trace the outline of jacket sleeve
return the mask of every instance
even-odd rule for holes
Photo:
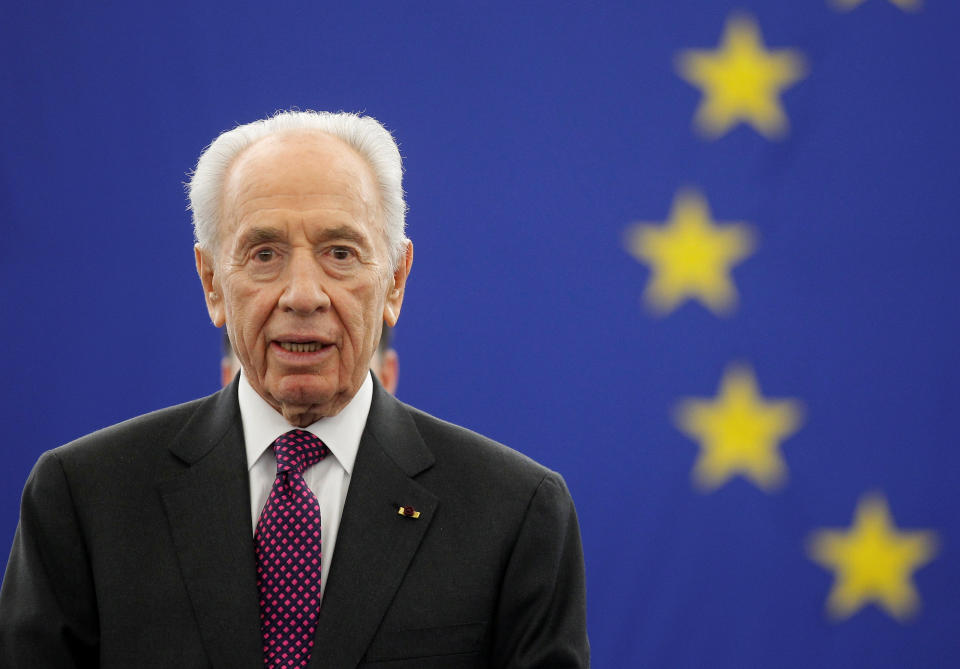
[[[55,452],[48,452],[41,457],[30,474],[23,493],[20,517],[0,594],[0,666],[13,669],[40,667],[53,669],[98,666],[99,626],[90,564],[63,465]]]
[[[585,582],[582,546],[575,508],[565,483],[559,475],[550,473],[541,481],[531,500],[506,569],[499,602],[492,661],[492,666],[514,669],[577,669],[589,667],[589,647],[586,626]]]

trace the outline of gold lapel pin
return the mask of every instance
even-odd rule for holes
[[[410,518],[417,519],[420,517],[420,512],[415,510],[412,506],[398,506],[398,515]]]

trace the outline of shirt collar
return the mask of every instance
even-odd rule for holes
[[[369,373],[353,398],[338,414],[318,420],[303,429],[319,437],[347,473],[351,474],[371,404],[373,392],[373,384]],[[252,387],[241,370],[239,382],[238,395],[247,459],[248,471],[270,446],[276,438],[295,427],[289,424],[282,415],[265,401]]]

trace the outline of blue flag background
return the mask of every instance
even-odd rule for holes
[[[957,3],[901,0],[770,2],[662,0],[640,3],[198,3],[13,3],[0,23],[2,148],[0,218],[8,245],[0,263],[5,437],[0,483],[0,545],[12,542],[22,485],[39,453],[107,424],[212,392],[218,388],[219,333],[209,324],[193,265],[192,236],[182,185],[202,148],[219,132],[289,107],[366,112],[384,122],[401,142],[416,256],[396,339],[401,362],[399,398],[519,449],[565,475],[579,508],[587,564],[590,637],[596,667],[942,667],[959,665],[958,440],[960,277],[960,101]]]

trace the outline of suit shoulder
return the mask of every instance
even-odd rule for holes
[[[196,413],[215,398],[216,394],[147,413],[95,431],[54,449],[50,453],[64,461],[81,463],[91,458],[96,460],[118,449],[128,450],[169,440],[177,434],[190,420]]]
[[[448,460],[476,475],[486,472],[494,473],[499,477],[506,476],[523,485],[538,485],[544,478],[561,479],[560,475],[513,448],[505,445],[469,429],[438,418],[408,405],[403,405],[410,414],[424,440],[440,461]]]

